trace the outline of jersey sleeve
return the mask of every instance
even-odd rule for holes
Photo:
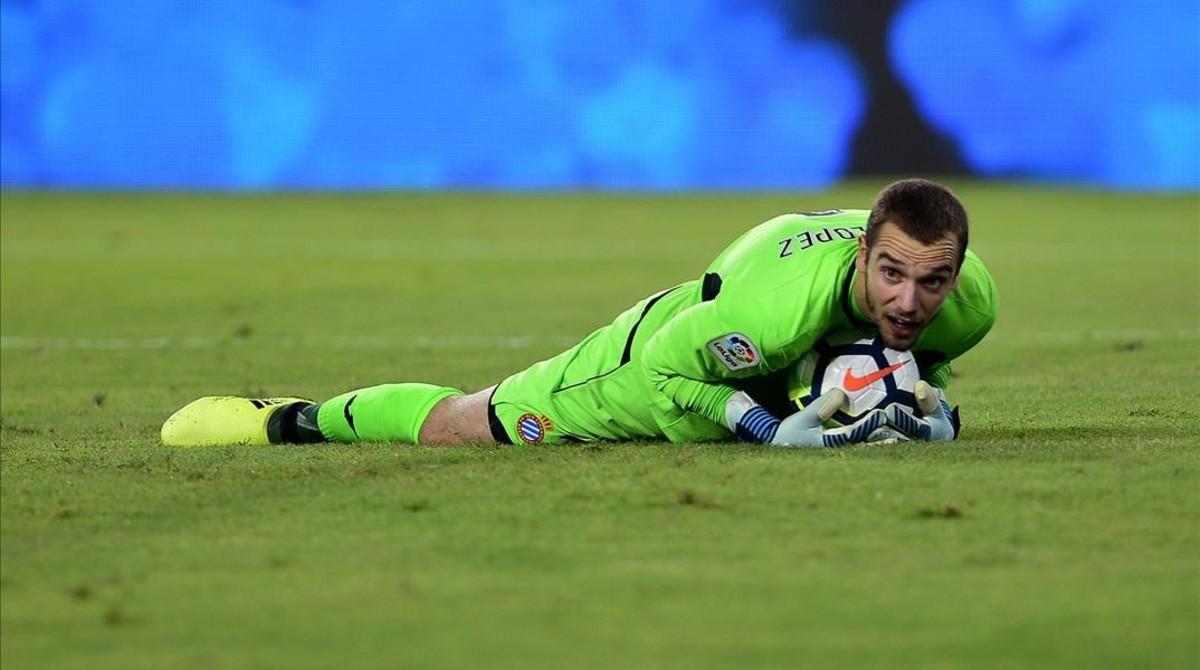
[[[660,394],[679,410],[699,414],[717,424],[724,425],[726,402],[736,390],[731,381],[772,373],[793,363],[811,346],[823,328],[826,310],[810,304],[811,290],[805,292],[806,282],[801,278],[787,286],[796,292],[773,290],[760,291],[748,282],[737,289],[722,293],[713,300],[693,305],[670,320],[649,339],[643,351],[641,362],[645,374]]]
[[[723,381],[732,378],[733,371],[719,365],[706,350],[706,346],[716,332],[725,330],[714,302],[696,304],[683,311],[661,328],[644,346],[641,361],[644,372],[659,393],[663,394],[678,409],[699,414],[713,422],[724,425],[724,406],[736,389]],[[747,349],[743,357],[758,353]]]
[[[951,365],[949,361],[944,361],[931,366],[927,369],[921,371],[921,378],[930,384],[940,389],[945,390],[948,386],[951,375]]]

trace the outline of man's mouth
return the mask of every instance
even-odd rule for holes
[[[893,334],[902,339],[909,339],[915,337],[921,325],[919,322],[913,320],[889,315],[885,315]]]

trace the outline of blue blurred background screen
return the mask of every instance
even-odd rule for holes
[[[1056,181],[1127,189],[1192,189],[1200,187],[1200,4],[1193,0],[940,0],[816,2],[705,0],[394,2],[127,0],[120,2],[45,2],[1,0],[0,175],[6,188],[92,188],[305,189],[314,188],[721,189],[821,187],[848,175],[920,172]]]

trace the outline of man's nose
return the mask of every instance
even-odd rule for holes
[[[917,311],[918,304],[916,284],[910,282],[903,285],[898,294],[895,301],[897,308],[906,313],[913,313]]]

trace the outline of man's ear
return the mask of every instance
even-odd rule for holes
[[[868,251],[866,236],[865,234],[858,238],[858,245],[855,265],[856,269],[860,274],[865,273],[867,269]]]

